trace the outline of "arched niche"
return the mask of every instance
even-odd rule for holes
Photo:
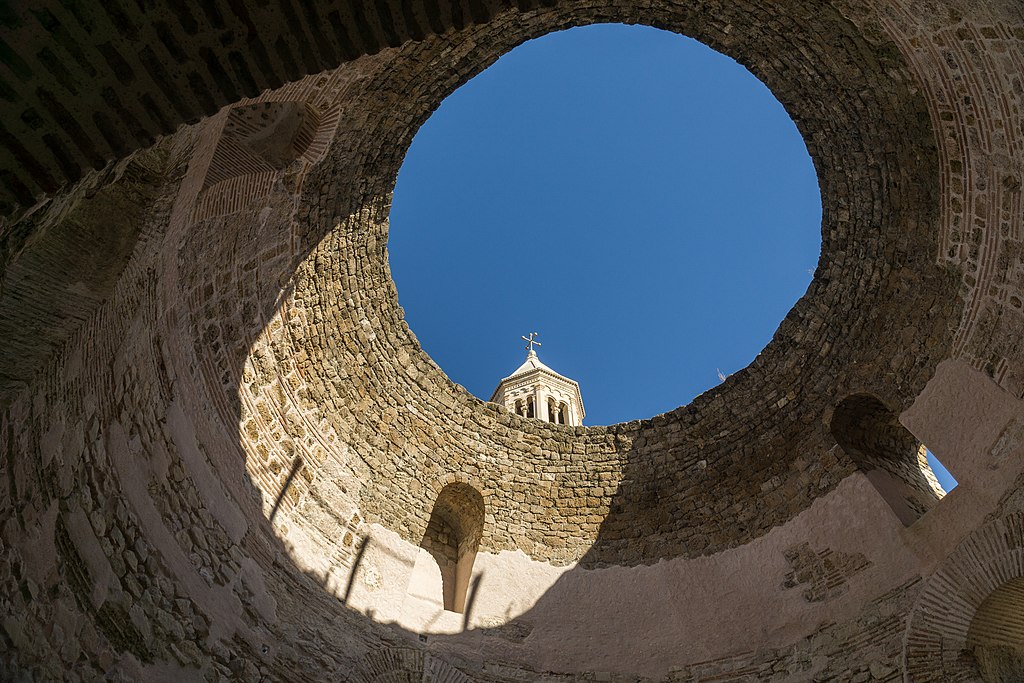
[[[927,461],[926,451],[922,443],[899,422],[897,415],[876,397],[868,394],[856,394],[846,398],[835,408],[830,426],[833,437],[853,463],[861,470],[904,525],[910,526],[940,500],[942,492]]]
[[[1024,680],[1024,578],[1018,577],[1005,582],[989,594],[979,607],[969,627],[967,639],[967,649],[972,653],[983,681],[987,683],[1009,683]]]
[[[988,683],[1001,683],[1020,680],[1024,639],[1024,562],[1024,514],[1018,512],[994,521],[976,531],[961,543],[926,581],[910,616],[904,640],[905,681],[984,681]]]
[[[197,221],[241,211],[251,201],[269,195],[275,183],[280,180],[279,173],[297,164],[311,164],[320,158],[332,139],[340,112],[338,106],[322,110],[309,102],[297,101],[262,101],[234,106],[225,114],[222,132],[211,157],[192,218]]]
[[[442,584],[443,609],[458,613],[464,613],[473,567],[483,531],[485,510],[483,496],[471,485],[457,482],[446,485],[439,493],[433,507],[427,527],[420,545],[432,556],[440,569]]]

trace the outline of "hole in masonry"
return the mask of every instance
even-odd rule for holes
[[[938,503],[950,489],[945,487],[931,463],[941,464],[914,435],[899,422],[898,416],[876,397],[869,394],[856,394],[847,397],[835,407],[830,426],[833,437],[849,458],[866,477],[904,525],[910,526]],[[955,484],[947,470],[942,466],[943,477]]]
[[[958,486],[958,482],[935,455],[926,447],[926,452],[927,462],[939,485],[943,491],[943,495],[947,494]]]
[[[486,401],[499,380],[521,363],[519,335],[537,329],[545,346],[537,351],[545,365],[580,384],[588,424],[605,424],[646,417],[679,407],[753,361],[810,282],[821,251],[821,201],[814,167],[795,124],[771,92],[744,67],[694,40],[649,27],[599,24],[550,34],[514,49],[445,100],[414,138],[397,179],[390,220],[389,263],[407,321],[425,350],[452,379]]]

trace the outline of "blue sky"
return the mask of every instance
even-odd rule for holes
[[[599,25],[550,34],[520,46],[448,97],[417,133],[399,173],[391,213],[389,261],[407,321],[425,349],[451,379],[483,399],[526,358],[520,336],[537,330],[542,361],[580,383],[589,426],[649,417],[685,404],[752,361],[769,341],[786,313],[806,290],[820,255],[821,205],[815,171],[795,124],[767,88],[735,61],[685,37],[647,27]],[[953,480],[933,462],[941,483],[949,490]]]
[[[814,170],[797,128],[773,95],[746,68],[693,40],[648,27],[598,25],[551,34],[518,47],[446,99],[416,135],[399,174],[391,213],[390,264],[407,320],[427,352],[452,379],[483,399],[526,357],[519,335],[539,331],[541,360],[581,384],[588,424],[606,424],[652,416],[681,406],[753,360],[808,285],[820,252],[820,199]]]

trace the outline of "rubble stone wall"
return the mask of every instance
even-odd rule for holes
[[[587,0],[539,6],[448,5],[385,2],[352,10],[367,39],[330,65],[318,60],[338,37],[305,43],[288,2],[273,29],[253,24],[249,48],[273,39],[301,54],[270,91],[249,87],[209,99],[208,116],[1,225],[6,266],[0,291],[2,413],[0,431],[0,678],[18,680],[521,680],[628,681],[977,680],[983,669],[965,653],[973,617],[991,592],[1024,573],[1017,551],[1024,490],[1024,258],[1024,9],[1016,2],[849,0],[654,2]],[[448,94],[525,39],[601,20],[648,24],[690,35],[739,60],[765,83],[792,114],[818,170],[823,205],[822,254],[813,282],[753,364],[687,405],[647,420],[606,427],[567,427],[526,419],[468,395],[425,355],[403,318],[387,262],[387,213],[398,167],[417,128]],[[961,485],[905,527],[832,434],[835,407],[857,395],[873,395],[951,468]],[[475,611],[462,620],[406,600],[416,557],[440,492],[452,483],[479,491],[485,512],[475,573],[482,573]],[[176,18],[204,37],[227,20],[215,8]],[[130,74],[99,35],[94,47],[130,87]],[[25,170],[44,191],[61,185],[42,165]],[[103,11],[129,28],[140,24],[112,1]],[[170,128],[192,109],[156,106]],[[5,186],[18,197],[35,193],[20,174]],[[128,39],[162,32],[163,12]],[[47,60],[30,30],[31,60]],[[150,144],[141,128],[127,147]],[[0,16],[14,32],[18,14]],[[50,50],[72,50],[64,36]]]

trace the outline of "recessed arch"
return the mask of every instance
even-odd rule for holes
[[[927,460],[927,451],[921,442],[899,422],[898,416],[876,397],[869,394],[854,394],[842,400],[835,408],[830,425],[831,433],[840,447],[872,484],[903,524],[909,526],[938,502],[941,492]]]
[[[484,499],[477,489],[468,483],[454,482],[443,487],[435,500],[420,546],[428,551],[438,565],[442,582],[442,602],[445,610],[460,613],[465,612],[474,564],[484,529],[485,512]]]
[[[803,452],[826,452],[834,443],[815,426],[847,386],[871,387],[888,372],[904,373],[895,404],[910,402],[949,343],[949,327],[938,323],[957,308],[954,279],[934,262],[937,185],[920,179],[932,177],[932,131],[920,91],[902,93],[911,77],[904,73],[895,98],[892,74],[907,71],[896,52],[882,52],[850,82],[846,60],[834,61],[835,44],[855,50],[849,58],[876,52],[842,15],[810,11],[798,22],[787,7],[773,32],[758,31],[761,20],[726,2],[705,14],[674,7],[645,8],[642,15],[617,2],[598,7],[511,12],[500,21],[440,40],[430,39],[381,56],[379,67],[348,87],[338,140],[304,182],[292,244],[296,309],[272,332],[304,350],[302,377],[321,419],[338,433],[352,433],[348,420],[359,422],[359,433],[381,435],[366,451],[386,447],[387,475],[369,478],[352,504],[365,512],[368,523],[380,523],[418,545],[420,518],[436,502],[421,482],[440,471],[469,471],[481,463],[479,434],[496,434],[497,453],[514,452],[534,431],[548,439],[558,428],[516,419],[485,406],[450,381],[423,351],[405,321],[386,260],[388,202],[401,161],[419,124],[457,87],[524,40],[568,27],[597,22],[647,23],[689,35],[743,63],[774,92],[800,129],[819,174],[824,212],[822,258],[810,287],[754,362],[690,404],[650,420],[567,434],[561,452],[584,452],[598,461],[624,463],[608,482],[584,475],[570,487],[559,485],[553,505],[518,510],[507,525],[496,525],[486,540],[489,551],[521,549],[535,559],[595,566],[656,562],[660,558],[711,553],[758,537],[835,486],[831,459],[808,486],[788,444],[799,443]],[[727,519],[693,507],[693,498],[741,476],[766,481],[753,505],[721,500]],[[926,358],[897,352],[899,341],[877,329],[880,306],[887,307],[886,325],[930,331],[918,340],[940,350]],[[445,439],[444,459],[398,442],[386,444],[392,434],[419,429],[422,420]],[[704,477],[699,491],[664,439],[701,449]],[[551,459],[540,449],[519,456],[529,466],[558,481]],[[563,525],[577,519],[572,537],[522,532],[534,525]],[[496,509],[519,509],[506,490],[489,493]],[[814,54],[815,79],[781,65],[806,63],[807,54]],[[916,292],[942,291],[926,306],[913,304]],[[833,333],[837,326],[867,328],[863,336]],[[501,469],[514,460],[500,456],[484,467]],[[628,512],[638,506],[645,510],[640,521]],[[850,167],[849,158],[874,159]],[[788,495],[772,495],[772,487],[784,487]],[[361,409],[349,410],[354,395]]]
[[[1017,607],[1021,605],[1024,575],[1024,515],[1018,512],[998,519],[975,531],[952,552],[926,581],[909,618],[905,641],[905,677],[906,682],[975,680],[980,676],[988,683],[1003,683],[1014,679],[1000,678],[1001,673],[1020,671],[1021,617]]]
[[[966,643],[967,648],[973,655],[985,683],[1011,683],[1024,680],[1024,577],[1016,577],[1005,582],[992,591],[979,607],[971,622]]]
[[[310,490],[286,516],[291,532],[322,524],[322,511],[357,509],[412,551],[439,491],[423,484],[450,470],[478,474],[497,521],[484,534],[488,550],[522,549],[537,561],[664,565],[659,559],[699,554],[692,566],[737,557],[728,547],[768,559],[779,528],[849,503],[848,466],[820,418],[848,391],[878,391],[893,414],[901,414],[940,359],[962,353],[993,364],[998,378],[1016,368],[1019,317],[999,302],[1020,292],[1003,275],[997,219],[1020,217],[1013,206],[997,209],[1015,187],[995,127],[999,99],[1016,97],[1007,85],[1005,27],[1016,19],[993,5],[984,16],[936,20],[935,30],[906,5],[855,2],[729,3],[670,4],[696,18],[672,23],[680,30],[704,23],[736,55],[762,70],[794,73],[771,82],[800,115],[829,185],[832,247],[811,295],[796,308],[763,358],[695,405],[643,423],[570,431],[532,424],[479,404],[451,385],[401,330],[381,257],[391,156],[418,97],[440,78],[466,73],[497,39],[518,40],[543,9],[495,21],[495,29],[408,46],[359,65],[363,79],[342,94],[358,113],[347,118],[330,159],[302,184],[277,183],[272,198],[235,221],[193,226],[180,219],[118,284],[112,300],[30,388],[5,425],[11,484],[7,533],[19,531],[14,553],[32,558],[56,518],[85,532],[93,522],[107,529],[82,557],[124,565],[121,538],[150,540],[146,594],[162,593],[159,663],[196,655],[211,670],[242,662],[277,678],[347,677],[362,655],[411,634],[374,624],[309,579],[320,568],[288,560],[318,555],[344,567],[346,549],[313,541],[290,546],[264,518],[241,468],[243,457],[269,445],[321,456],[310,459]],[[821,617],[777,623],[785,643],[764,644],[765,629],[726,636],[712,625],[709,647],[682,641],[643,644],[618,658],[623,677],[687,677],[667,667],[735,653],[742,644],[757,648],[757,665],[792,671],[774,646],[793,644],[801,666],[820,642],[865,666],[884,651],[891,665],[909,600],[929,582],[916,579],[954,541],[924,542],[901,553],[922,527],[871,544],[874,569],[844,599],[860,616]],[[120,653],[100,633],[132,600],[113,574],[102,618],[90,607],[89,582],[69,581],[75,554],[59,548],[55,570],[5,573],[14,616],[26,616],[17,645],[28,676],[59,679],[60,664],[102,666]],[[558,619],[542,622],[526,647],[509,646],[508,677],[539,678],[536,662],[557,660],[563,639],[546,637]],[[552,505],[536,517],[501,490],[509,472],[536,472]],[[241,380],[238,360],[261,329],[266,300],[283,302],[270,330],[266,367]],[[206,637],[202,614],[222,614],[216,598],[237,589],[242,602],[235,638],[218,645],[218,620]],[[664,7],[587,5],[556,8],[564,24],[580,16],[665,17]],[[963,290],[943,288],[930,260],[971,250]],[[194,555],[225,560],[208,587],[189,559],[189,533],[210,527],[209,548]],[[56,625],[74,602],[80,600],[81,650],[62,648]],[[966,505],[955,538],[1009,507],[985,495],[993,510]],[[599,603],[591,623],[606,630],[594,650],[628,637],[608,624]],[[281,610],[245,590],[261,572]],[[147,492],[145,475],[166,465],[175,482]],[[959,205],[936,217],[936,177]],[[969,619],[973,597],[961,593],[946,622]],[[572,575],[637,576],[648,567],[618,567]],[[218,419],[244,401],[260,420]],[[449,642],[481,640],[473,633],[424,646],[447,656]],[[1019,443],[1012,429],[999,457],[1010,463]],[[578,601],[560,614],[568,634],[580,612]],[[544,538],[539,529],[573,526],[570,538]],[[402,591],[377,572],[367,589]],[[557,458],[578,466],[565,478],[548,465]],[[749,562],[750,587],[760,595],[759,564]],[[737,575],[722,571],[697,587],[724,584]],[[882,595],[891,581],[904,581],[903,598]],[[439,42],[451,56],[451,65],[430,60]],[[784,34],[789,43],[758,49],[771,33]],[[775,618],[771,605],[740,628]],[[822,107],[799,105],[816,87]],[[978,482],[977,492],[996,494],[1002,484]],[[891,635],[878,648],[878,615]],[[596,483],[591,464],[605,468],[607,479]],[[244,572],[227,562],[238,547]],[[948,583],[929,595],[948,601]],[[972,304],[963,320],[953,300]],[[579,677],[607,677],[568,665]],[[659,671],[638,672],[657,656]],[[943,225],[957,233],[932,241]],[[200,444],[190,449],[191,421]],[[634,602],[642,612],[657,599]]]

